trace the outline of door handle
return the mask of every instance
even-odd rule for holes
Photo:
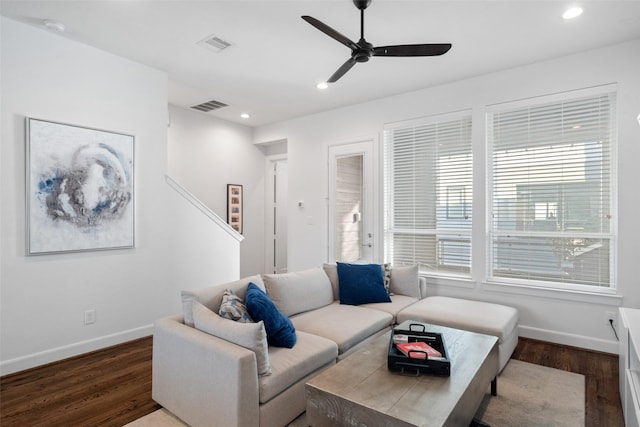
[[[366,244],[361,245],[364,247],[368,247],[371,248],[373,245],[370,243]]]

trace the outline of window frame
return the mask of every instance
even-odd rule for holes
[[[473,181],[474,167],[473,130],[473,113],[471,108],[452,112],[427,116],[404,121],[385,124],[382,137],[383,155],[383,204],[384,208],[383,237],[385,262],[391,262],[388,258],[390,240],[394,235],[433,236],[438,242],[439,236],[450,234],[461,234],[468,242],[468,251],[469,255],[467,272],[439,269],[441,264],[432,269],[419,265],[420,273],[422,275],[460,280],[471,280],[473,272],[473,196],[474,186]],[[468,141],[469,147],[469,189],[462,192],[469,202],[464,204],[463,208],[464,216],[458,219],[471,221],[468,229],[445,228],[411,229],[391,226],[394,202],[389,186],[394,185],[388,175],[391,167],[390,162],[394,161],[390,157],[387,142],[387,132],[421,126],[429,126],[443,123],[467,120],[469,125]],[[439,216],[437,203],[434,209],[435,215],[434,220],[437,224]],[[448,214],[449,206],[444,204],[442,208],[443,214]],[[436,202],[438,199],[438,183],[433,196]],[[441,252],[443,248],[437,247],[435,253]],[[454,270],[459,266],[451,264]],[[437,163],[438,159],[434,157],[433,162]],[[447,190],[449,185],[444,185]]]
[[[485,275],[484,282],[490,285],[507,285],[540,289],[563,291],[571,291],[589,294],[617,294],[618,226],[618,206],[617,187],[618,180],[617,95],[617,84],[611,84],[591,88],[574,90],[555,94],[541,96],[487,106],[485,113],[486,175]],[[611,219],[608,233],[594,233],[584,232],[579,234],[587,238],[605,238],[609,240],[609,286],[588,285],[556,281],[549,281],[508,277],[497,277],[493,274],[494,258],[494,238],[508,234],[515,235],[549,237],[558,237],[558,232],[545,234],[538,232],[511,232],[494,228],[494,145],[491,136],[493,129],[493,118],[495,114],[563,102],[570,102],[577,99],[609,95],[610,140],[609,149],[609,204]]]

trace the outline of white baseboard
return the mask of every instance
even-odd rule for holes
[[[0,362],[0,375],[6,375],[93,351],[151,335],[153,334],[153,325],[147,325],[141,327],[56,348]],[[523,337],[566,345],[614,354],[618,354],[619,348],[617,341],[610,341],[584,336],[520,325],[518,334]]]
[[[92,339],[56,348],[0,362],[0,375],[5,375],[36,367],[42,365],[62,360],[71,357],[140,338],[153,335],[153,325],[147,325],[141,327],[128,330]]]
[[[617,341],[611,341],[579,335],[566,333],[521,325],[519,327],[519,335],[523,337],[565,345],[592,350],[613,354],[619,354],[619,345]]]

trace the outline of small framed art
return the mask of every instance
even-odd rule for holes
[[[234,230],[243,235],[243,186],[235,184],[227,184],[227,222]]]

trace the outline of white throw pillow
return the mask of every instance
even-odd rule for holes
[[[418,265],[411,266],[393,267],[391,269],[391,275],[390,292],[420,299],[421,298],[419,281],[419,274]]]
[[[197,301],[193,301],[192,305],[194,322],[196,329],[225,340],[248,349],[252,351],[256,354],[258,375],[270,375],[271,369],[269,358],[267,337],[263,322],[253,323],[242,323],[227,319],[221,317]]]

